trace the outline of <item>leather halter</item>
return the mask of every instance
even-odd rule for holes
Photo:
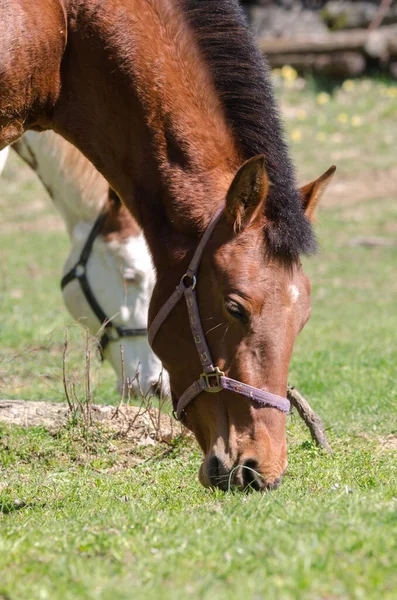
[[[198,271],[204,249],[214,230],[223,212],[223,208],[218,211],[208,226],[202,237],[186,272],[182,277],[174,292],[162,307],[149,327],[148,338],[151,347],[158,331],[170,313],[183,296],[185,297],[193,339],[202,365],[203,371],[199,378],[186,389],[174,406],[175,415],[179,420],[187,405],[203,391],[214,393],[227,390],[240,394],[250,399],[261,407],[267,406],[275,408],[287,414],[290,410],[290,402],[285,398],[240,382],[225,375],[213,362],[205,337],[200,318],[195,289]]]
[[[129,328],[113,323],[103,310],[96,299],[89,282],[87,275],[87,266],[92,250],[95,239],[101,230],[107,215],[107,211],[102,211],[99,215],[95,222],[85,243],[79,258],[77,262],[74,266],[61,280],[61,289],[63,290],[68,283],[77,279],[80,285],[82,291],[90,307],[104,328],[104,330],[99,341],[99,349],[102,361],[104,359],[104,352],[109,343],[117,341],[121,338],[140,336],[147,336],[147,328]]]

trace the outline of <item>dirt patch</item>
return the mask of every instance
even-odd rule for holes
[[[110,431],[119,433],[141,445],[154,445],[158,442],[169,442],[182,433],[182,426],[169,415],[162,413],[155,408],[124,406],[119,409],[113,406],[103,405],[92,405],[91,410],[91,424],[100,424]],[[0,400],[0,421],[12,425],[17,425],[25,427],[43,427],[52,432],[57,431],[71,420],[72,416],[67,403],[40,402],[19,400]]]
[[[397,451],[397,434],[390,434],[382,438],[379,438],[379,446],[383,449],[388,450],[392,450]]]
[[[376,171],[363,173],[360,177],[356,177],[352,179],[338,180],[337,173],[334,179],[327,194],[325,194],[322,204],[323,207],[330,207],[341,206],[345,207],[350,206],[358,202],[376,198],[389,196],[396,197],[397,193],[397,166],[391,169],[384,171]]]

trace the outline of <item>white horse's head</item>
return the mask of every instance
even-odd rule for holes
[[[105,239],[101,234],[96,237],[86,268],[86,275],[95,300],[110,321],[124,329],[146,330],[148,307],[155,280],[154,272],[143,235],[139,233],[121,240],[115,239]],[[104,355],[111,363],[117,375],[119,390],[122,385],[122,365],[120,344],[123,348],[124,376],[129,379],[134,379],[138,371],[140,386],[145,393],[158,384],[162,369],[161,362],[153,353],[149,346],[146,335],[138,334],[119,338],[113,327],[110,332],[111,341],[105,346]],[[84,293],[78,279],[73,279],[63,289],[63,296],[67,309],[76,320],[86,325],[92,334],[101,337],[103,329]],[[92,224],[81,221],[77,223],[72,233],[72,248],[64,267],[64,274],[68,273],[79,260],[81,253],[92,228]],[[162,387],[167,387],[167,373],[162,373]],[[133,382],[135,388],[138,382]]]

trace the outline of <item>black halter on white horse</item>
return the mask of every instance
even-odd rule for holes
[[[90,307],[100,322],[104,329],[99,341],[99,349],[102,360],[104,360],[104,352],[109,343],[118,341],[121,338],[140,336],[147,336],[147,328],[130,328],[119,325],[111,321],[111,317],[107,316],[99,304],[95,297],[89,282],[87,274],[87,267],[94,243],[101,230],[107,215],[107,211],[102,211],[96,220],[84,245],[78,261],[74,266],[61,280],[61,289],[63,290],[67,284],[76,279],[79,283],[82,291]]]

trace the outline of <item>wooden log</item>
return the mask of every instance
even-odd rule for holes
[[[374,30],[378,28],[381,24],[392,4],[392,0],[381,0],[381,1],[376,14],[369,26],[369,30]]]
[[[268,57],[270,64],[273,68],[281,67],[287,64],[293,67],[299,72],[309,71],[327,75],[334,77],[357,76],[363,73],[366,67],[366,59],[362,53],[349,51],[347,52],[338,52],[327,54],[307,54],[303,53],[287,54],[274,54]]]
[[[360,51],[372,56],[378,56],[383,58],[385,53],[394,57],[396,51],[397,41],[397,25],[389,25],[373,31],[365,29],[348,30],[335,32],[331,32],[325,35],[318,34],[310,36],[291,38],[268,38],[259,40],[259,45],[264,54],[268,56],[270,60],[273,55],[293,55],[305,53],[310,54],[320,54],[347,51]]]
[[[395,37],[388,40],[388,51],[391,57],[397,57],[397,33]]]
[[[296,409],[299,415],[303,420],[309,429],[312,438],[318,446],[325,450],[327,453],[332,454],[332,450],[327,438],[322,420],[312,409],[309,404],[301,394],[293,387],[289,387],[287,391],[287,397]]]

